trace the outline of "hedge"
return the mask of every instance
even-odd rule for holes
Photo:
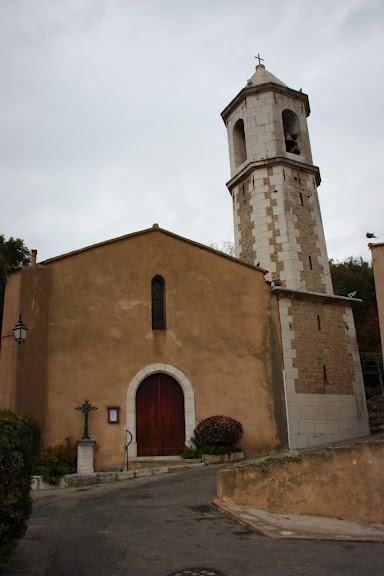
[[[32,417],[0,409],[0,574],[4,574],[5,569],[20,539],[24,536],[27,526],[27,521],[32,511],[31,484],[31,475],[34,457],[39,450],[41,437],[40,426]]]

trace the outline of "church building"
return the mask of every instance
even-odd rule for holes
[[[285,85],[259,63],[253,76],[222,113],[228,136],[231,178],[227,185],[233,201],[236,258],[174,234],[157,226],[37,263],[35,250],[30,266],[14,270],[7,278],[0,357],[0,407],[33,415],[41,424],[45,446],[60,443],[66,438],[81,439],[84,419],[77,409],[86,399],[97,409],[89,413],[89,435],[95,442],[95,470],[123,465],[127,430],[132,436],[129,459],[179,455],[184,445],[190,445],[195,426],[210,415],[225,414],[241,422],[245,433],[240,445],[248,458],[287,448],[297,449],[321,446],[370,435],[369,425],[352,309],[356,299],[334,296],[317,192],[320,181],[319,168],[313,165],[306,119],[310,112],[308,96]],[[20,315],[29,332],[24,343],[16,344],[12,330]]]

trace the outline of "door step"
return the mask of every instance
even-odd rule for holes
[[[173,457],[152,457],[135,459],[129,460],[128,465],[128,470],[134,471],[144,469],[151,469],[169,467],[181,467],[192,464],[199,464],[203,461],[200,459],[184,459],[178,456]],[[119,467],[111,466],[107,466],[103,468],[103,472],[117,472],[122,469]],[[126,470],[126,464],[123,469]]]

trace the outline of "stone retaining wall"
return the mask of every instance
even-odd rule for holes
[[[384,523],[384,487],[383,478],[384,440],[363,442],[355,445],[329,448],[324,451],[305,455],[302,462],[270,463],[267,471],[262,471],[260,467],[240,467],[218,471],[217,496],[220,500],[275,512],[311,515],[380,523]]]

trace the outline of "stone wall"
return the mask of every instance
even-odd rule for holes
[[[302,462],[271,463],[268,470],[264,471],[256,467],[243,467],[218,471],[217,495],[220,500],[233,502],[240,505],[263,509],[273,512],[303,514],[379,523],[384,522],[384,484],[382,480],[382,465],[384,457],[384,441],[372,441],[350,446],[331,448],[321,453],[305,454]]]
[[[234,203],[234,222],[236,255],[247,262],[260,265],[269,271],[271,280],[279,278],[284,287],[333,294],[333,290],[318,200],[315,175],[312,170],[298,169],[279,163],[273,165],[269,165],[252,170],[249,176],[243,178],[231,189]]]
[[[241,260],[250,264],[254,264],[256,256],[254,249],[254,241],[252,211],[252,193],[249,178],[237,188],[236,201],[236,212],[238,227],[237,235],[238,239],[238,249],[237,247],[238,256]]]
[[[275,289],[274,293],[279,295],[279,302],[283,348],[291,448],[307,448],[326,445],[365,436],[370,434],[364,387],[352,311],[346,299],[335,297],[293,292]]]

